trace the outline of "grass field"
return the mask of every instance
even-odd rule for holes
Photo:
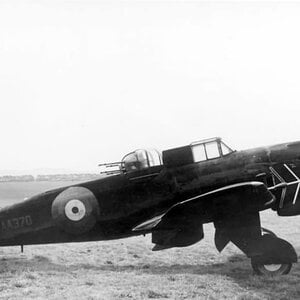
[[[63,244],[32,246],[26,246],[22,255],[19,247],[10,247],[0,248],[0,299],[157,299],[296,299],[300,299],[300,267],[295,263],[289,275],[278,277],[262,277],[253,275],[249,260],[235,247],[230,244],[220,256],[214,246],[214,227],[210,224],[204,226],[205,238],[199,243],[190,247],[167,250],[159,252],[152,252],[151,236],[139,237],[113,241],[73,244]],[[33,194],[59,186],[68,184],[68,182],[31,182],[27,183],[0,183],[0,207],[18,201]],[[292,243],[300,255],[300,217],[286,218],[280,218],[270,211],[262,213],[262,225],[274,231],[281,237],[286,239]]]

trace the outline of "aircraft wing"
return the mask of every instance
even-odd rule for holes
[[[270,207],[275,199],[272,193],[268,191],[267,187],[262,182],[245,182],[227,186],[189,199],[174,205],[162,215],[149,220],[133,228],[134,231],[152,231],[152,240],[156,245],[153,250],[159,250],[172,247],[187,246],[197,242],[203,238],[203,223],[214,221],[216,228],[216,246],[220,252],[227,244],[231,240],[238,236],[246,235],[250,233],[256,236],[261,231],[259,219],[259,211]],[[229,233],[231,228],[244,228],[243,233],[236,233],[233,237]]]

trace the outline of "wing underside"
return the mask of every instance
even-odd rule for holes
[[[216,229],[215,242],[218,250],[222,251],[229,241],[231,241],[248,255],[252,255],[251,244],[261,236],[261,228],[260,224],[259,211],[269,207],[274,202],[274,197],[268,190],[264,184],[260,182],[247,182],[228,186],[192,198],[179,203],[173,206],[164,214],[149,220],[135,227],[134,231],[152,231],[152,240],[155,245],[154,250],[159,250],[172,247],[177,247],[188,246],[199,241],[204,237],[203,230],[203,224],[209,221],[214,222]]]

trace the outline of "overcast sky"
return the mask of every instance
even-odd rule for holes
[[[0,169],[28,170],[38,168],[60,168],[89,171],[96,170],[97,163],[120,160],[123,155],[137,148],[155,147],[160,150],[187,144],[193,141],[219,135],[236,150],[300,139],[300,3],[234,3],[151,1],[146,2],[86,1],[0,1]]]

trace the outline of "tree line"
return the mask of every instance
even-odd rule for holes
[[[8,175],[0,176],[0,182],[22,182],[43,181],[86,181],[96,179],[100,177],[102,175],[98,174],[90,173],[85,173],[83,174],[60,174],[42,175],[38,175],[35,177],[32,175]]]

